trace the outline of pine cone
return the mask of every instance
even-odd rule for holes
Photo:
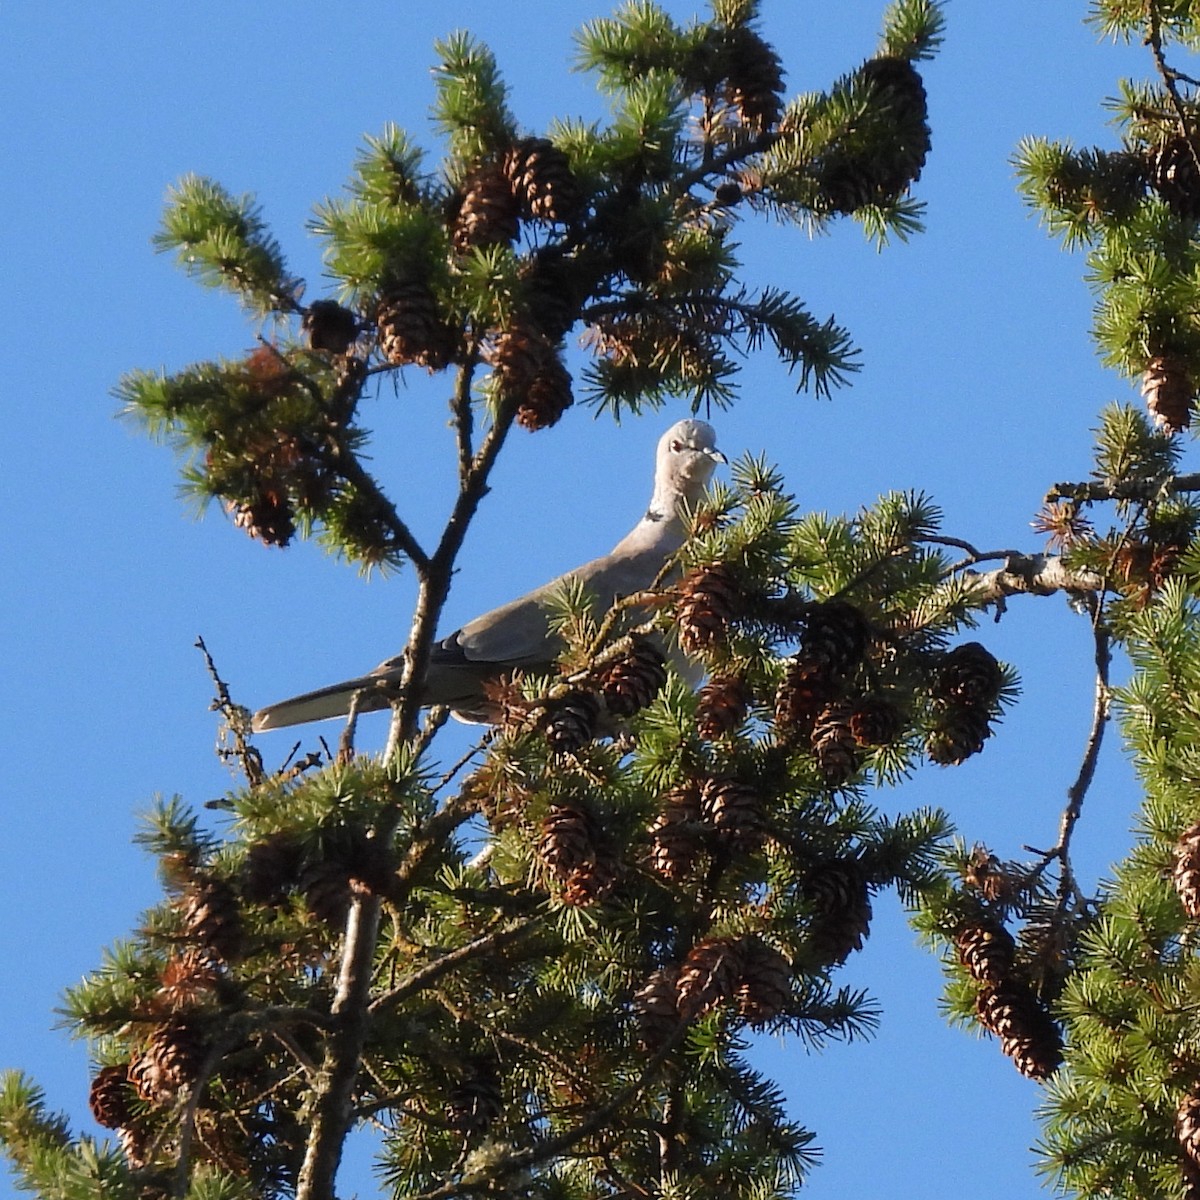
[[[1186,914],[1193,919],[1200,919],[1200,824],[1195,824],[1183,833],[1175,849],[1175,863],[1173,873],[1173,882]]]
[[[891,699],[881,695],[873,695],[861,698],[853,704],[849,720],[851,734],[855,743],[862,747],[888,745],[898,737],[903,727],[903,717],[901,711]]]
[[[1054,1072],[1062,1062],[1062,1044],[1061,1033],[1049,1014],[1026,984],[1011,978],[1000,984],[987,984],[981,989],[977,1001],[977,1011],[981,1025],[1000,1039],[1002,1051],[1013,1060],[1018,1070],[1027,1077],[1043,1081]]]
[[[724,841],[739,849],[751,848],[761,840],[766,827],[763,799],[753,786],[732,778],[709,778],[702,784],[700,795],[701,812],[704,818]]]
[[[195,1081],[207,1050],[200,1028],[194,1020],[177,1014],[155,1029],[141,1055],[130,1064],[128,1077],[142,1099],[154,1104],[164,1105],[173,1102],[181,1088]]]
[[[590,813],[569,806],[552,805],[542,824],[539,854],[550,873],[562,886],[560,897],[565,904],[584,905],[599,899],[611,889],[617,878],[616,866],[604,846],[599,826]]]
[[[229,507],[236,527],[245,530],[248,536],[268,546],[287,547],[296,531],[293,508],[286,493],[269,489],[248,502],[232,502]]]
[[[1195,387],[1186,363],[1180,355],[1170,353],[1153,356],[1147,364],[1142,376],[1141,393],[1156,424],[1168,434],[1180,433],[1188,428],[1191,421],[1195,395]]]
[[[960,705],[982,708],[992,705],[999,695],[1003,682],[1003,674],[998,662],[981,643],[973,642],[958,645],[943,656],[937,670],[930,692],[937,699]]]
[[[565,695],[546,702],[539,724],[540,728],[554,752],[568,754],[576,752],[596,737],[600,706],[595,694],[580,690],[573,690]]]
[[[970,708],[948,707],[939,713],[937,719],[926,740],[926,751],[931,761],[939,765],[959,765],[967,758],[982,750],[984,742],[992,735],[987,713]]]
[[[639,1043],[645,1050],[654,1051],[660,1048],[672,1037],[680,1024],[680,1014],[677,1004],[679,969],[676,965],[657,969],[633,995],[631,1006],[639,1036]]]
[[[783,954],[757,937],[742,939],[739,946],[742,963],[741,976],[736,988],[735,997],[740,1015],[753,1026],[763,1026],[784,1011],[791,999],[792,969],[790,962]]]
[[[550,345],[557,345],[578,318],[580,306],[585,297],[586,285],[583,279],[583,270],[575,259],[542,247],[521,267],[522,291],[525,313],[529,323]]]
[[[169,1011],[177,1011],[195,1007],[216,991],[222,982],[221,959],[207,946],[190,946],[180,954],[171,955],[163,969],[156,998]]]
[[[643,637],[635,637],[627,653],[606,663],[597,674],[595,682],[609,712],[618,717],[629,717],[648,706],[665,684],[667,675],[663,656],[653,644]]]
[[[1015,959],[1015,943],[1011,935],[999,922],[986,918],[979,918],[963,925],[955,935],[955,945],[961,962],[976,981],[987,984],[998,985],[1009,979],[1013,972]]]
[[[817,717],[811,735],[811,745],[814,757],[826,783],[832,787],[844,784],[854,775],[858,768],[858,754],[856,741],[851,728],[852,707],[846,702],[837,702],[826,707]]]
[[[338,929],[345,925],[351,904],[352,894],[349,872],[345,864],[339,861],[317,860],[305,866],[298,881],[298,888],[309,911],[320,921],[331,928]]]
[[[89,1092],[89,1107],[95,1121],[104,1128],[117,1129],[127,1127],[134,1121],[135,1088],[129,1080],[129,1063],[103,1067],[92,1081]]]
[[[927,94],[920,74],[909,60],[894,56],[879,56],[864,63],[859,72],[861,77],[870,83],[876,96],[890,107],[893,124],[889,168],[879,176],[879,185],[885,200],[895,199],[920,177],[930,149]]]
[[[529,137],[520,140],[507,152],[503,164],[503,171],[524,216],[557,223],[568,223],[578,215],[583,205],[583,194],[572,172],[566,154],[545,138]]]
[[[732,938],[710,938],[698,942],[689,952],[680,968],[676,986],[678,1012],[685,1021],[700,1015],[734,994],[744,966],[739,943]]]
[[[179,900],[186,935],[224,960],[233,960],[239,956],[242,940],[242,921],[237,895],[228,883],[214,877],[197,877]]]
[[[775,696],[775,723],[781,737],[787,739],[794,737],[807,738],[811,736],[817,717],[835,696],[838,685],[826,667],[797,657],[790,661]]]
[[[417,364],[433,372],[445,368],[451,360],[455,350],[453,333],[442,319],[432,290],[423,281],[412,279],[393,283],[380,298],[376,312],[380,352],[387,361],[395,365]]]
[[[1151,153],[1148,166],[1148,182],[1175,214],[1185,220],[1200,219],[1200,172],[1195,151],[1187,136],[1177,135],[1160,143]]]
[[[704,831],[701,809],[700,790],[694,785],[686,785],[669,793],[664,800],[662,811],[650,826],[651,845],[650,862],[652,869],[667,879],[677,881],[686,877],[693,869],[701,851]]]
[[[841,679],[855,669],[865,653],[870,634],[870,628],[864,615],[853,605],[844,601],[832,600],[809,606],[806,612],[797,659],[825,672],[834,679]]]
[[[527,325],[516,324],[497,334],[486,354],[486,359],[496,375],[501,392],[506,396],[518,397],[521,403],[525,405],[530,390],[550,359],[556,357],[554,349],[545,336]]]
[[[472,248],[512,243],[519,234],[519,206],[508,179],[500,168],[493,164],[485,164],[476,168],[465,181],[453,228],[452,239],[455,250],[463,254]]]
[[[358,321],[355,314],[335,301],[328,299],[321,299],[313,302],[306,311],[302,320],[302,328],[307,333],[310,348],[338,355],[345,355],[358,336]]]
[[[857,860],[828,862],[814,870],[803,882],[802,893],[813,909],[808,934],[809,947],[821,964],[840,964],[854,951],[861,950],[872,915],[870,891]]]
[[[696,718],[697,730],[701,738],[712,741],[735,732],[745,720],[749,710],[750,696],[744,681],[735,674],[723,674],[712,677],[700,690],[697,697]]]
[[[724,642],[729,627],[744,605],[741,590],[731,569],[723,563],[713,563],[694,569],[681,582],[678,589],[680,598],[676,612],[676,626],[681,647],[689,654],[695,654]]]
[[[302,868],[302,850],[298,842],[289,834],[279,831],[250,846],[242,866],[241,881],[242,894],[247,901],[274,907],[286,903],[288,894],[297,886]]]
[[[551,351],[539,364],[519,402],[515,419],[518,424],[532,433],[550,427],[559,422],[564,412],[573,405],[572,380],[558,353]]]
[[[745,26],[728,29],[726,37],[726,79],[724,91],[727,102],[737,110],[743,124],[755,131],[765,131],[777,125],[782,114],[783,72],[780,58],[769,44],[755,31]]]

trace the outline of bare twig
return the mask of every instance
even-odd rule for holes
[[[253,788],[262,783],[266,775],[261,754],[250,742],[251,715],[249,710],[233,701],[228,686],[221,677],[202,636],[198,636],[195,645],[203,654],[209,674],[218,694],[210,707],[221,714],[225,722],[225,727],[233,739],[233,747],[231,751],[219,747],[217,753],[223,758],[236,757],[248,785]]]

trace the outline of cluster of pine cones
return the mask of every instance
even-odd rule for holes
[[[847,601],[806,602],[787,618],[800,626],[800,648],[789,661],[773,700],[776,736],[786,744],[808,744],[821,776],[831,787],[846,783],[859,769],[864,749],[892,743],[905,729],[905,703],[895,692],[864,685],[860,680],[874,640],[871,626],[861,611]],[[966,643],[932,659],[925,671],[931,710],[925,749],[931,760],[942,765],[957,764],[980,750],[989,734],[1004,676],[995,658],[980,643]],[[736,624],[756,607],[743,593],[732,570],[726,564],[716,563],[695,568],[681,583],[676,626],[681,646],[690,653],[707,655],[721,651]],[[699,695],[697,719],[702,737],[718,737],[737,728],[749,710],[750,699],[745,683],[734,673],[717,671]]]
[[[976,1012],[981,1025],[1000,1039],[1002,1049],[1024,1076],[1043,1081],[1055,1071],[1062,1061],[1062,1038],[1060,1029],[1017,964],[1015,941],[1000,922],[985,914],[979,914],[960,923],[954,940],[960,962],[978,985]]]
[[[92,1114],[100,1125],[117,1130],[128,1160],[135,1167],[144,1165],[159,1130],[161,1116],[175,1105],[182,1090],[196,1083],[204,1071],[220,1068],[212,1059],[235,1049],[221,1013],[238,999],[228,966],[241,960],[249,949],[243,911],[245,903],[280,907],[295,893],[316,920],[335,927],[344,924],[353,890],[386,891],[392,866],[370,838],[341,826],[325,839],[322,855],[306,854],[293,836],[278,833],[251,845],[234,883],[212,873],[187,856],[170,856],[163,862],[174,894],[175,937],[179,946],[163,966],[155,990],[140,1012],[141,1035],[131,1042],[129,1059],[102,1067],[93,1079],[89,1099]],[[228,1167],[235,1134],[214,1127],[206,1131],[203,1147]]]
[[[546,138],[528,137],[518,140],[502,154],[479,163],[466,176],[450,207],[451,244],[458,255],[489,246],[510,244],[518,237],[522,220],[569,224],[581,215],[586,200],[564,153]],[[493,336],[486,353],[502,394],[517,399],[517,421],[532,431],[553,425],[573,401],[570,378],[556,344],[574,316],[548,322],[538,319],[545,314],[530,312]],[[381,355],[393,365],[416,364],[434,372],[445,368],[460,351],[458,331],[440,311],[436,295],[426,279],[412,276],[392,280],[378,299],[374,315]]]
[[[763,1026],[784,1012],[792,996],[792,966],[785,954],[754,934],[737,937],[715,937],[698,940],[679,964],[658,968],[632,996],[632,1009],[642,1045],[653,1051],[667,1043],[683,1025],[723,1003],[732,1002],[741,1018],[755,1026]]]

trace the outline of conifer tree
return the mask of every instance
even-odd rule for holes
[[[419,588],[386,747],[361,749],[352,712],[335,752],[314,749],[289,767],[268,768],[242,709],[211,662],[226,753],[242,776],[214,820],[176,799],[158,804],[140,838],[159,863],[165,897],[67,998],[67,1018],[93,1051],[90,1109],[112,1141],[75,1136],[29,1079],[12,1073],[0,1091],[0,1135],[21,1185],[42,1197],[332,1198],[347,1137],[368,1121],[383,1129],[378,1165],[385,1194],[410,1197],[792,1196],[814,1162],[814,1133],[787,1116],[779,1086],[747,1062],[747,1037],[763,1029],[814,1044],[868,1034],[876,1015],[868,996],[839,984],[838,970],[869,936],[873,896],[894,887],[946,962],[950,1014],[991,1034],[1017,1071],[1045,1086],[1045,1169],[1072,1195],[1200,1196],[1200,1075],[1192,946],[1200,910],[1195,700],[1200,670],[1194,477],[1180,472],[1200,371],[1196,289],[1200,183],[1196,87],[1170,56],[1200,45],[1200,21],[1185,4],[1099,0],[1092,19],[1109,35],[1146,40],[1156,80],[1123,86],[1116,151],[1029,140],[1016,155],[1025,195],[1068,246],[1085,248],[1097,299],[1095,335],[1106,361],[1139,383],[1146,410],[1116,405],[1101,416],[1093,478],[1051,487],[1036,526],[1051,539],[1044,553],[990,555],[942,531],[940,509],[924,494],[888,494],[849,517],[801,512],[772,464],[749,456],[690,513],[691,539],[652,589],[601,612],[580,589],[556,597],[557,670],[501,680],[493,697],[502,716],[468,759],[446,770],[437,755],[444,710],[421,711],[418,690],[467,531],[509,436],[538,436],[579,402],[621,418],[682,398],[697,413],[734,403],[738,354],[768,348],[817,396],[842,386],[858,365],[850,332],[777,287],[747,284],[731,237],[739,222],[767,217],[817,233],[849,215],[879,244],[920,231],[916,184],[931,144],[921,63],[937,50],[944,20],[938,0],[894,0],[876,53],[816,93],[792,97],[754,0],[711,0],[708,16],[682,26],[650,0],[632,0],[579,31],[578,57],[613,105],[608,125],[520,129],[491,51],[466,33],[437,45],[435,125],[445,151],[437,164],[396,124],[366,139],[345,192],[313,210],[334,293],[310,299],[252,200],[191,175],[172,190],[156,243],[203,283],[231,292],[264,331],[258,350],[167,374],[134,370],[118,387],[124,410],[179,451],[186,488],[226,511],[231,527],[271,548],[310,538],[363,570],[411,570]],[[981,612],[1013,595],[1066,593],[1093,633],[1097,682],[1093,728],[1055,847],[1024,863],[958,837],[941,812],[881,813],[867,788],[897,785],[922,761],[951,768],[986,749],[1017,680],[973,632]],[[383,384],[417,370],[444,382],[457,454],[457,489],[436,543],[416,536],[392,481],[374,474],[359,404]],[[1146,786],[1139,846],[1097,897],[1083,894],[1069,850],[1114,701]],[[705,681],[694,690],[661,660],[662,643],[688,657]],[[1114,692],[1108,662],[1127,653],[1133,681]]]

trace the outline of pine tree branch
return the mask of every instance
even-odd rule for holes
[[[420,585],[408,642],[404,653],[405,663],[385,754],[390,758],[399,746],[412,740],[420,708],[419,686],[425,675],[438,621],[448,595],[456,560],[470,524],[487,490],[490,474],[516,415],[516,402],[510,400],[498,405],[491,425],[460,486],[459,493],[434,554],[426,560],[420,575]],[[461,371],[461,387],[467,389],[475,365],[469,362]]]
[[[1145,42],[1150,46],[1156,67],[1164,84],[1181,131],[1189,147],[1194,166],[1200,172],[1200,154],[1184,102],[1179,93],[1178,84],[1181,80],[1194,83],[1166,63],[1162,37],[1161,20],[1156,0],[1146,0],[1146,14],[1148,30]]]
[[[455,949],[444,953],[423,966],[409,973],[386,992],[378,996],[369,1006],[370,1015],[376,1016],[410,996],[428,987],[449,971],[465,962],[508,946],[535,932],[541,924],[540,918],[528,917],[504,928],[493,931]]]
[[[996,604],[1002,608],[1007,597],[1019,594],[1047,596],[1062,591],[1071,594],[1097,593],[1104,589],[1104,579],[1093,571],[1068,567],[1058,555],[1039,553],[1031,555],[1005,552],[1003,566],[990,572],[979,573],[969,570],[963,572],[972,584],[972,600],[981,605]]]
[[[335,1023],[317,1084],[310,1134],[297,1183],[296,1200],[335,1200],[335,1180],[346,1137],[354,1117],[352,1100],[368,1026],[368,1000],[380,922],[381,902],[378,896],[357,894],[352,898],[334,1001],[330,1011]]]
[[[394,506],[371,475],[363,467],[356,454],[346,446],[343,440],[335,434],[332,438],[332,451],[336,471],[359,492],[368,497],[400,548],[413,564],[419,575],[429,569],[429,556],[417,540]]]
[[[1054,484],[1046,494],[1045,501],[1049,503],[1059,499],[1080,502],[1127,501],[1148,502],[1172,495],[1200,491],[1200,473],[1086,482],[1062,482]]]
[[[486,1180],[479,1175],[472,1175],[413,1196],[409,1200],[450,1200],[454,1197],[480,1191],[518,1173],[523,1172],[555,1158],[600,1130],[627,1105],[637,1099],[656,1076],[661,1066],[684,1038],[688,1025],[682,1022],[672,1036],[652,1056],[636,1079],[608,1101],[594,1109],[588,1117],[573,1128],[513,1152],[501,1160],[488,1164]]]

